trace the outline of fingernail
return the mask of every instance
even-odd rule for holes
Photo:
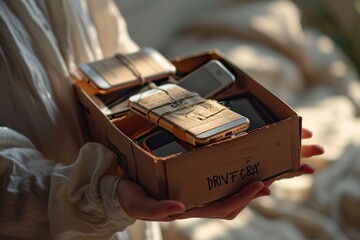
[[[265,186],[265,184],[261,181],[257,181],[250,184],[252,185],[252,186],[260,189],[259,190],[260,192]]]
[[[167,210],[167,211],[169,214],[170,215],[182,213],[185,211],[184,207],[180,206],[170,206]]]
[[[315,172],[315,169],[313,165],[312,167],[312,165],[308,163],[309,164],[305,164],[302,166],[302,170],[303,170],[305,174],[311,174]]]
[[[271,194],[271,190],[267,187],[265,187],[259,191],[255,196],[256,197],[269,196]]]

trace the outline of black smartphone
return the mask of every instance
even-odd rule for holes
[[[255,129],[260,128],[275,122],[277,120],[270,111],[257,99],[250,93],[243,93],[243,94],[236,96],[230,98],[222,101],[224,105],[228,107],[233,111],[245,116],[249,119],[250,125],[247,131],[251,131]]]
[[[179,139],[175,136],[169,132],[164,130],[160,130],[147,137],[143,140],[143,147],[149,152],[156,156],[160,157],[164,157],[175,154],[182,153],[183,153],[191,150],[195,148],[190,144],[183,141]]]

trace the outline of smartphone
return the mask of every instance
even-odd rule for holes
[[[223,104],[228,107],[233,111],[245,116],[250,120],[248,131],[252,131],[252,130],[264,127],[272,123],[276,122],[276,120],[272,113],[257,99],[253,95],[249,93],[245,93],[238,96],[233,97],[223,101]]]
[[[276,121],[271,112],[256,98],[250,93],[244,93],[242,94],[222,101],[223,104],[228,107],[233,111],[245,116],[250,120],[250,124],[248,129],[246,131],[248,132],[260,128],[264,127]],[[169,156],[174,154],[178,154],[190,151],[195,148],[192,145],[180,140],[175,136],[169,132],[164,130],[160,130],[158,127],[155,131],[141,139],[141,146],[149,152],[156,156],[160,157],[164,157]]]
[[[164,157],[175,154],[183,153],[191,150],[195,148],[190,144],[183,141],[179,139],[171,133],[167,131],[163,130],[158,130],[158,131],[149,136],[146,137],[143,142],[143,147],[149,152],[156,156],[160,157]]]
[[[183,88],[175,84],[165,84],[158,87],[142,93],[137,94],[129,98],[129,106],[132,111],[143,116],[152,122],[174,134],[178,138],[195,146],[205,144],[224,139],[238,133],[245,131],[249,125],[249,119],[228,109],[227,107],[220,104],[214,100],[207,100],[201,97],[196,92],[190,92]]]
[[[201,97],[206,98],[210,98],[222,90],[235,82],[235,77],[220,61],[216,60],[211,60],[200,67],[187,75],[178,82],[178,85],[190,91],[197,92]]]
[[[108,92],[135,86],[142,85],[148,82],[163,79],[175,73],[176,69],[174,65],[159,52],[152,48],[142,48],[140,51],[125,55],[116,55],[112,57],[101,60],[79,65],[79,69],[87,76],[89,83],[96,87],[101,93],[108,93]]]

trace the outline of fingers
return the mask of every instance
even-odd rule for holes
[[[260,193],[265,186],[262,182],[258,181],[250,184],[242,190],[240,192],[236,193],[225,199],[214,202],[202,207],[195,208],[184,213],[180,215],[174,216],[173,215],[172,220],[176,219],[193,218],[191,217],[202,218],[210,218],[229,219],[229,217],[235,216],[249,204],[251,200],[261,195]],[[261,194],[267,194],[267,189]]]
[[[119,201],[123,209],[128,215],[137,219],[155,221],[159,221],[171,215],[179,214],[184,212],[185,208],[183,204],[177,201],[172,200],[168,200],[158,201],[154,199],[148,197],[141,187],[134,183],[125,179],[119,182],[118,189],[118,193]]]
[[[241,191],[225,199],[214,202],[203,207],[195,208],[186,212],[183,204],[177,201],[167,200],[158,201],[148,197],[141,187],[131,181],[125,180],[121,180],[118,186],[118,190],[119,200],[125,212],[130,216],[138,219],[152,221],[171,221],[176,219],[193,218],[191,217],[209,218],[232,219],[238,215],[253,199],[261,196],[270,195],[270,190],[260,181],[251,183]]]
[[[313,145],[303,145],[301,148],[301,157],[306,158],[308,158],[314,156],[323,154],[325,152],[323,147],[319,145],[315,144]]]
[[[305,128],[302,128],[301,137],[303,139],[307,139],[312,137],[313,133],[309,130]]]
[[[275,181],[275,180],[279,180],[284,179],[296,177],[305,174],[310,174],[314,173],[315,170],[313,166],[307,163],[303,164],[302,164],[298,170],[294,172],[288,172],[279,176],[279,177],[268,181],[272,182],[271,183]]]
[[[315,170],[313,166],[307,163],[303,164],[302,164],[298,170],[294,172],[290,172],[283,175],[282,176],[281,178],[283,179],[286,178],[290,178],[300,176],[306,174],[311,174],[315,172]]]
[[[265,196],[269,196],[271,192],[268,186],[265,185],[254,197],[254,199],[256,198]],[[240,213],[246,206],[239,208],[227,215],[224,219],[229,220],[233,220],[236,216],[240,214]]]
[[[262,197],[263,196],[267,196],[271,194],[271,190],[270,190],[268,185],[264,182],[263,181],[264,185],[264,188],[257,193],[254,198]]]
[[[251,183],[242,190],[224,199],[214,202],[202,207],[198,207],[185,212],[185,208],[183,204],[177,201],[171,200],[166,200],[158,201],[148,197],[142,188],[133,182],[123,179],[118,185],[118,195],[120,203],[126,213],[130,216],[141,220],[158,221],[171,221],[177,219],[191,218],[195,217],[200,218],[208,218],[231,219],[235,218],[254,198],[271,194],[270,193],[269,187],[276,179],[272,179],[263,183],[259,181]],[[324,153],[324,149],[318,145],[303,145],[301,148],[301,156],[305,158],[310,157]],[[304,174],[309,174],[314,172],[314,168],[308,164],[304,164],[295,172],[291,172],[281,175],[279,179],[295,177]],[[306,129],[302,129],[302,139],[312,138],[312,132]]]
[[[137,203],[134,203],[130,209],[130,214],[131,212],[132,216],[138,219],[150,221],[160,221],[165,218],[172,215],[176,215],[185,212],[185,208],[182,203],[175,201],[171,200],[167,200],[157,201],[156,200],[147,198],[147,199],[143,198],[141,201],[137,201]]]
[[[227,220],[232,220],[243,211],[246,206],[254,199],[265,196],[269,196],[271,193],[269,187],[264,184],[264,187],[258,192],[250,199],[249,199],[242,205],[241,205],[231,212],[224,217],[221,218]],[[238,193],[239,195],[242,193]]]
[[[301,150],[301,157],[306,158],[308,158],[316,155],[320,155],[324,153],[324,149],[322,146],[315,144],[311,145],[302,145]],[[308,139],[312,137],[312,135],[313,135],[311,131],[305,128],[302,128],[302,132],[301,137],[303,139]]]

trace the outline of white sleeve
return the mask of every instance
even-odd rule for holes
[[[126,215],[119,203],[117,196],[117,184],[122,179],[118,176],[104,176],[109,167],[116,161],[115,155],[109,150],[99,144],[93,143],[87,143],[80,151],[77,161],[73,164],[68,166],[59,164],[55,168],[51,178],[52,185],[50,190],[49,207],[50,228],[55,239],[89,239],[89,236],[96,236],[102,239],[106,239],[112,236],[115,232],[124,230],[128,225],[132,224],[135,220]]]
[[[115,155],[103,146],[95,143],[88,143],[80,151],[77,161],[71,165],[56,164],[43,156],[26,137],[8,128],[0,128],[0,239],[7,239],[11,238],[18,239],[28,238],[33,239],[110,239],[114,237],[115,232],[123,230],[135,221],[122,210],[117,197],[117,183],[122,179],[118,176],[105,175],[107,170],[116,160]]]

